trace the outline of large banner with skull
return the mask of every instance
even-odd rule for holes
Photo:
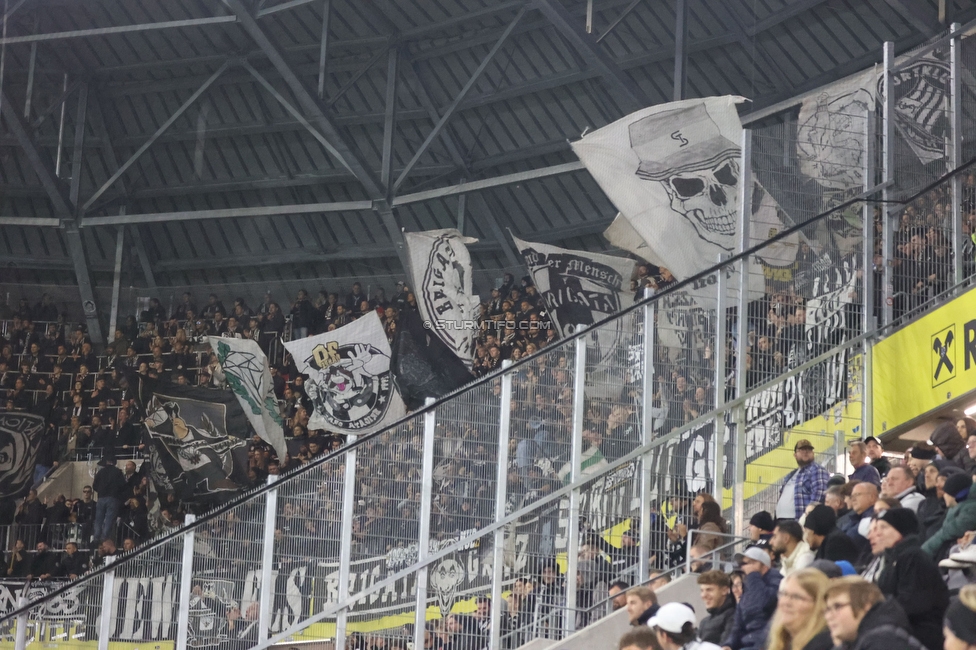
[[[338,329],[315,336],[286,343],[286,347],[293,357],[300,372],[309,376],[304,387],[314,407],[309,419],[309,429],[321,429],[344,434],[366,433],[380,430],[404,416],[405,407],[392,379],[391,366],[391,349],[378,315],[373,310],[362,317]]]
[[[465,244],[477,243],[477,239],[463,236],[456,228],[403,234],[410,265],[410,273],[419,311],[424,321],[431,323],[447,322],[451,325],[430,327],[438,338],[461,359],[470,365],[474,351],[475,328],[466,326],[477,321],[480,300],[473,290],[472,281],[473,277],[471,259]]]
[[[22,496],[32,485],[38,448],[45,430],[45,422],[43,417],[20,412],[0,412],[0,499],[12,499]]]
[[[661,262],[679,279],[687,278],[712,265],[721,253],[731,253],[736,245],[742,128],[736,109],[739,97],[715,97],[669,103],[641,110],[587,135],[572,144],[573,149],[607,195]]]

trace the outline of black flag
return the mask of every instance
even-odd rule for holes
[[[418,313],[411,310],[404,310],[397,323],[397,334],[392,347],[391,365],[395,384],[408,410],[415,410],[423,406],[426,397],[439,398],[475,379],[461,360],[432,332],[425,328]]]
[[[127,372],[127,379],[139,405],[145,428],[144,435],[150,454],[150,473],[158,489],[175,493],[179,499],[189,504],[207,507],[223,503],[251,484],[248,479],[248,440],[255,434],[234,393],[230,391],[180,385]]]
[[[22,496],[31,486],[35,468],[38,448],[45,431],[45,422],[42,417],[22,412],[2,412],[0,416],[0,499],[10,499]]]

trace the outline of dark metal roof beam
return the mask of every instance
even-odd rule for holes
[[[586,33],[582,26],[565,8],[559,0],[536,0],[536,5],[557,30],[585,60],[588,66],[599,71],[603,79],[616,90],[622,103],[634,110],[649,106],[651,102],[644,93],[620,68],[607,52],[598,45],[592,35]]]
[[[183,113],[193,104],[230,65],[230,61],[227,61],[177,109],[137,151],[124,163],[113,174],[86,202],[82,207],[82,212],[87,211],[104,192],[108,190],[125,172],[131,165],[135,163],[170,126],[178,120]]]
[[[351,145],[339,131],[325,107],[321,106],[313,95],[304,85],[277,47],[250,13],[241,0],[222,0],[238,18],[242,27],[267,56],[296,98],[302,110],[337,151],[340,160],[361,182],[371,198],[376,199],[384,198],[384,194],[377,180],[355,152]]]
[[[397,179],[393,187],[394,193],[402,184],[413,167],[426,151],[429,146],[437,137],[450,120],[468,93],[478,81],[484,71],[500,50],[510,35],[526,12],[527,7],[523,6],[498,39],[495,44],[481,62],[467,82],[462,88],[411,159],[404,170]]]
[[[295,107],[266,79],[245,60],[243,66],[258,82],[261,86],[279,102],[331,155],[348,169],[351,174],[356,175],[345,161],[343,155],[333,145],[329,138],[309,122],[302,113]]]
[[[62,183],[54,172],[54,165],[48,156],[34,145],[20,116],[13,103],[0,90],[0,110],[12,134],[17,138],[41,184],[45,189],[53,206],[55,215],[60,219],[75,273],[92,342],[102,343],[102,337],[86,254],[75,219],[75,215]],[[84,121],[88,94],[84,93],[84,103],[79,102],[79,118]],[[83,121],[75,127],[84,131],[85,126]],[[79,156],[80,152],[76,151],[74,156]]]
[[[385,99],[386,103],[382,146],[381,183],[386,189],[388,198],[392,198],[393,153],[397,114],[399,51],[399,47],[391,47],[388,53],[386,89]]]
[[[263,8],[257,11],[256,17],[261,18],[276,13],[311,3],[316,0],[289,0],[287,1],[267,8]]]
[[[673,86],[672,101],[679,101],[684,99],[687,85],[687,75],[688,53],[687,47],[688,35],[688,9],[687,0],[676,0],[676,12],[675,33]]]
[[[320,253],[304,249],[296,250],[285,250],[280,254],[250,255],[243,264],[240,255],[192,259],[181,259],[163,260],[157,263],[159,270],[168,272],[240,267],[244,264],[248,266],[280,266],[285,265],[329,262],[346,260],[392,258],[397,256],[396,248],[388,245],[346,247],[325,253]],[[570,226],[552,229],[532,235],[534,241],[542,243],[554,243],[571,238],[595,235],[603,232],[610,224],[612,220],[601,219]],[[469,251],[476,254],[482,252],[493,252],[503,249],[503,245],[496,241],[485,240],[468,246]],[[523,264],[524,260],[508,258],[514,267]],[[503,240],[510,241],[508,235],[502,234]]]
[[[888,5],[913,26],[927,36],[934,36],[940,32],[942,28],[937,11],[931,10],[927,3],[920,0],[886,0]]]
[[[89,29],[11,37],[4,39],[0,38],[0,45],[14,45],[27,43],[111,35],[169,29],[178,29],[190,27],[201,27],[210,25],[232,23],[238,20],[233,16],[186,19],[143,24],[117,26]]]

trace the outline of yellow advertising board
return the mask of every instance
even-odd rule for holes
[[[976,289],[970,291],[926,315],[873,346],[873,435],[879,435],[908,422],[959,397],[976,388]]]

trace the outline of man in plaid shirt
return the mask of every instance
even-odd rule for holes
[[[805,511],[808,505],[821,502],[827,489],[830,476],[826,469],[814,462],[814,448],[808,439],[802,439],[796,442],[793,455],[799,467],[788,475],[781,492],[776,509],[776,519],[799,519]]]

